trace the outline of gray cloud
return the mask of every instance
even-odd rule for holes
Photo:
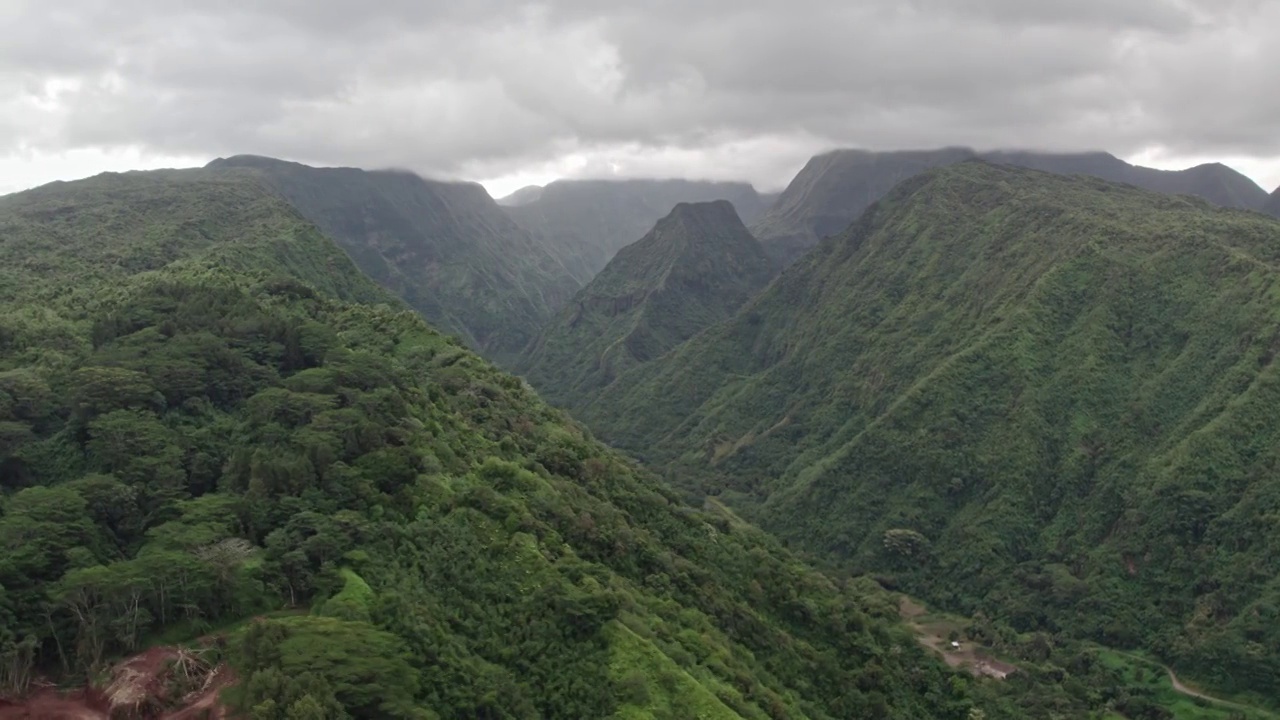
[[[833,144],[883,148],[956,144],[1109,150],[1123,154],[1157,146],[1170,155],[1280,157],[1280,46],[1270,39],[1280,20],[1280,0],[867,0],[860,2],[713,0],[657,0],[606,7],[593,0],[554,0],[538,4],[505,0],[235,0],[221,5],[195,0],[9,0],[0,11],[0,153],[124,147],[187,157],[255,152],[319,163],[407,167],[427,174],[491,177],[539,167],[574,173],[674,174],[747,178],[775,186],[813,151]]]

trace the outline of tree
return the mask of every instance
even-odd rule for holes
[[[882,539],[882,544],[891,555],[903,558],[914,559],[921,559],[928,553],[929,543],[926,537],[917,531],[909,529],[891,529],[884,532]]]

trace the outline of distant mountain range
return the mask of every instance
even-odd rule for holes
[[[640,240],[623,248],[589,284],[579,292],[538,337],[515,365],[547,398],[571,408],[633,366],[652,360],[709,326],[728,318],[771,280],[776,269],[757,240],[748,232],[729,201],[679,204]]]
[[[619,249],[638,240],[678,204],[722,200],[730,201],[743,222],[750,224],[763,215],[775,198],[758,192],[747,183],[676,180],[643,180],[560,180],[543,187],[528,186],[498,201],[518,224],[540,236],[563,257],[576,258],[575,271],[591,276],[600,271]]]
[[[479,184],[431,181],[407,172],[362,170],[353,168],[319,168],[257,156],[237,156],[210,162],[209,168],[243,168],[257,173],[263,181],[342,246],[364,273],[405,300],[436,327],[458,335],[470,346],[497,361],[512,358],[534,334],[590,277],[571,273],[563,259],[531,233],[514,223]]]
[[[1164,193],[1200,196],[1220,206],[1260,210],[1267,204],[1267,193],[1247,177],[1220,163],[1206,164],[1179,171],[1167,171],[1132,165],[1108,153],[1047,153],[1020,151],[995,151],[982,153],[966,148],[954,147],[921,151],[873,152],[861,150],[839,150],[816,156],[799,173],[764,217],[749,226],[771,255],[784,265],[792,262],[823,237],[840,232],[869,206],[901,181],[928,169],[976,158],[1062,174],[1083,174]]]

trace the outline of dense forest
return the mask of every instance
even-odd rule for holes
[[[1200,671],[1146,636],[1122,637],[1067,623],[1060,604],[1040,601],[1034,589],[1061,591],[1085,619],[1095,612],[1094,577],[1040,560],[1001,565],[1000,546],[983,558],[994,570],[957,574],[917,485],[892,506],[856,495],[877,517],[837,493],[775,501],[767,491],[769,438],[822,413],[796,405],[776,430],[700,455],[704,429],[628,396],[639,449],[667,476],[661,480],[540,400],[523,380],[501,372],[361,273],[345,252],[251,169],[217,168],[107,175],[0,198],[0,676],[0,704],[56,684],[112,689],[137,658],[157,656],[174,667],[146,712],[178,708],[194,680],[176,670],[196,664],[231,668],[222,702],[253,720],[344,718],[935,718],[946,720],[1085,717],[1171,720],[1167,690],[1148,659],[1113,652],[1093,641],[1145,646]],[[886,214],[915,207],[915,229],[931,235],[917,202],[958,218],[977,192],[983,212],[1045,212],[1017,201],[1048,190],[1035,176],[963,167],[940,180],[904,189],[845,239],[828,242],[812,265],[831,273],[807,291],[838,291],[850,258],[875,247]],[[971,616],[944,620],[952,632],[1017,664],[1015,674],[997,681],[947,667],[925,647],[903,588]],[[607,390],[623,392],[631,381],[660,382],[673,360],[746,327],[769,330],[768,297],[810,280],[800,264],[740,313]],[[658,242],[658,287],[709,258]],[[1268,717],[1199,700],[1175,717],[1216,720]],[[1265,599],[1234,625],[1265,649]],[[1215,651],[1241,673],[1258,672],[1218,627]],[[781,541],[751,525],[706,491],[719,494],[779,530]],[[678,404],[718,390],[706,382],[663,397]],[[771,422],[761,405],[735,409],[734,422]],[[932,462],[920,442],[895,462]],[[971,514],[1001,543],[1003,528],[977,510]],[[713,421],[703,406],[682,407],[697,424]],[[759,362],[753,352],[731,347],[733,363]],[[1005,569],[1008,581],[981,596],[992,576]],[[718,250],[745,248],[710,232]],[[783,337],[822,361],[826,351]],[[754,349],[786,358],[760,336]],[[1256,676],[1241,675],[1239,687],[1257,690]],[[748,384],[738,399],[759,404]],[[808,562],[783,544],[815,553]],[[811,338],[845,342],[826,330]]]
[[[695,337],[669,354],[624,374],[582,413],[600,434],[668,472],[694,496],[720,495],[751,520],[854,573],[866,573],[956,612],[993,619],[1014,633],[1148,650],[1204,685],[1271,703],[1280,695],[1280,537],[1277,468],[1277,310],[1280,306],[1280,224],[1264,216],[1081,177],[1067,177],[972,161],[918,175],[899,186],[842,234],[825,240],[730,320]]]
[[[823,576],[726,511],[688,507],[647,474],[539,400],[522,381],[498,371],[373,286],[327,238],[247,173],[192,171],[103,176],[0,198],[0,259],[5,272],[0,320],[0,683],[6,696],[21,694],[39,677],[95,679],[110,661],[165,637],[193,637],[259,615],[226,649],[244,680],[231,697],[256,718],[533,717],[967,718],[982,699],[970,682],[929,658],[897,622],[897,601],[870,581]]]

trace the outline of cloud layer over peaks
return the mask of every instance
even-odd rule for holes
[[[429,175],[486,178],[522,174],[738,176],[776,187],[815,150],[840,144],[880,149],[948,145],[1108,150],[1123,155],[1154,149],[1173,157],[1231,156],[1264,159],[1280,155],[1280,46],[1270,36],[1280,24],[1280,0],[867,0],[863,2],[657,0],[642,3],[366,0],[254,0],[214,4],[192,0],[9,0],[0,11],[0,155],[122,150],[174,157],[203,157],[252,152],[323,164],[405,167]]]

